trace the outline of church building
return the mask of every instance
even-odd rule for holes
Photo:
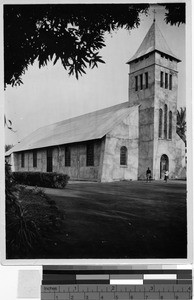
[[[25,171],[56,172],[68,174],[71,180],[84,180],[104,182],[123,180],[138,180],[145,179],[147,167],[151,170],[153,179],[163,179],[165,170],[169,170],[169,178],[180,178],[185,166],[185,154],[184,143],[176,133],[178,76],[177,65],[180,61],[171,51],[155,21],[154,21],[140,46],[135,54],[127,63],[130,69],[129,74],[129,97],[128,101],[117,105],[73,118],[40,128],[25,138],[6,153],[6,158],[12,166],[12,171]]]

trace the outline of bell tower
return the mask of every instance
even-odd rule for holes
[[[145,174],[148,167],[150,168],[154,179],[161,179],[165,170],[169,170],[169,177],[174,177],[176,166],[176,125],[177,103],[178,76],[177,63],[181,61],[172,53],[159,28],[154,20],[150,28],[140,46],[135,54],[127,63],[130,67],[129,78],[129,100],[130,106],[135,105],[140,105],[139,112],[139,155],[138,178],[141,179],[145,178]]]

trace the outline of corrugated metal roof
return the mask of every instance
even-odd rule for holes
[[[110,107],[76,117],[43,127],[38,129],[25,138],[8,151],[6,152],[6,156],[10,155],[12,152],[16,152],[21,151],[47,147],[52,146],[72,143],[86,141],[95,139],[99,139],[106,135],[112,128],[126,116],[132,112],[137,108],[137,106],[129,107],[129,102],[125,102],[120,104]]]
[[[135,54],[127,63],[129,63],[140,57],[145,55],[154,51],[158,51],[166,54],[174,58],[178,61],[180,61],[180,59],[175,56],[172,52],[168,45],[159,28],[156,23],[154,21],[150,28],[143,41]]]

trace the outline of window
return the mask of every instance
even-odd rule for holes
[[[169,78],[169,89],[172,90],[172,75],[170,73]]]
[[[21,154],[21,167],[24,168],[25,166],[25,154],[23,151]]]
[[[169,111],[169,139],[172,139],[172,113],[173,112]]]
[[[65,166],[69,166],[67,167],[71,166],[71,151],[70,146],[66,146],[65,149]]]
[[[162,124],[163,114],[163,110],[161,109],[159,109],[159,138],[163,137],[162,136]]]
[[[126,165],[127,165],[127,148],[124,146],[123,145],[120,149],[120,165],[123,165],[121,166]]]
[[[52,155],[52,149],[49,149],[48,147],[47,152],[47,172],[52,172],[53,170]]]
[[[141,74],[140,77],[140,88],[142,91],[143,87],[143,74]]]
[[[139,90],[138,89],[138,76],[135,76],[135,91]]]
[[[89,166],[93,166],[94,164],[94,145],[93,143],[89,143],[88,145],[87,143],[86,156],[86,165]]]
[[[37,152],[35,149],[33,152],[33,166],[34,168],[37,167]]]
[[[169,74],[165,73],[165,87],[167,90],[168,86],[168,75]]]
[[[160,75],[160,87],[163,87],[164,82],[163,81],[163,76],[164,74],[161,70]]]
[[[167,109],[168,111],[167,106],[165,103],[164,110],[164,138],[167,138]]]
[[[148,86],[148,72],[146,72],[145,75],[145,87],[147,90]]]

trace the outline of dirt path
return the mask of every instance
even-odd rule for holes
[[[56,201],[58,207],[65,215],[62,232],[55,238],[56,246],[51,249],[51,255],[60,258],[68,258],[72,257],[81,258],[87,257],[88,258],[182,258],[186,257],[187,243],[186,232],[187,234],[186,217],[186,186],[185,182],[172,181],[166,184],[162,181],[156,181],[151,183],[139,182],[132,182],[98,183],[74,183],[68,184],[65,190],[45,189],[45,191],[52,200]]]

